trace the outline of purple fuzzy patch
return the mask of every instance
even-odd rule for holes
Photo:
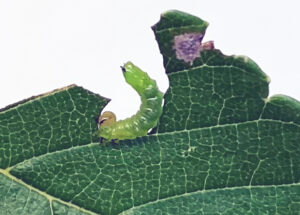
[[[192,65],[194,60],[198,57],[200,57],[200,52],[202,48],[202,47],[201,43],[204,35],[199,33],[186,33],[184,34],[175,36],[174,39],[174,44],[173,49],[175,49],[177,59],[183,60],[183,61],[191,64]]]

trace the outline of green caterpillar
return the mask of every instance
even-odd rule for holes
[[[127,83],[133,87],[141,97],[141,103],[140,110],[136,114],[131,117],[124,120],[116,121],[116,116],[112,112],[108,111],[103,113],[98,119],[98,135],[101,143],[104,138],[106,141],[130,139],[134,139],[138,137],[147,135],[148,130],[156,126],[159,118],[162,112],[162,107],[163,93],[159,91],[155,80],[153,80],[144,72],[139,68],[132,63],[128,62],[122,67],[123,74]]]

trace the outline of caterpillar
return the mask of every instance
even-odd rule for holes
[[[137,137],[144,136],[148,133],[148,130],[156,126],[158,122],[159,118],[162,113],[162,108],[163,94],[158,88],[155,80],[153,80],[144,72],[139,68],[130,62],[126,62],[123,67],[121,66],[124,77],[127,83],[132,86],[141,97],[141,105],[139,110],[136,114],[129,118],[122,120],[116,121],[116,117],[115,114],[109,111],[104,112],[98,119],[98,134],[101,143],[104,139],[109,142],[117,140],[134,139]]]

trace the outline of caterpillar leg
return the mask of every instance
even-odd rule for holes
[[[112,143],[115,145],[119,145],[119,140],[117,139],[112,139],[111,142]]]
[[[108,143],[109,145],[111,141],[108,140],[102,137],[100,137],[99,140],[99,145],[105,147]]]
[[[99,143],[102,144],[104,143],[105,139],[106,138],[100,137],[99,139]]]
[[[108,140],[102,137],[100,137],[99,140],[99,144],[102,145],[106,146],[106,144],[111,143],[114,145],[119,145],[119,140],[117,139]]]

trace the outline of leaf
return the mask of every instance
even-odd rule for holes
[[[163,58],[170,85],[165,97],[164,109],[158,125],[150,135],[133,140],[121,141],[119,145],[99,146],[97,138],[93,135],[97,128],[94,120],[109,100],[78,87],[73,86],[29,100],[1,111],[0,116],[0,208],[3,214],[248,214],[298,214],[300,210],[300,103],[294,99],[281,95],[268,98],[268,87],[269,79],[250,58],[239,56],[225,56],[218,50],[201,50],[201,56],[187,59],[177,54],[174,45],[175,36],[184,34],[203,35],[208,24],[197,17],[177,11],[170,11],[163,14],[160,21],[153,28]]]

